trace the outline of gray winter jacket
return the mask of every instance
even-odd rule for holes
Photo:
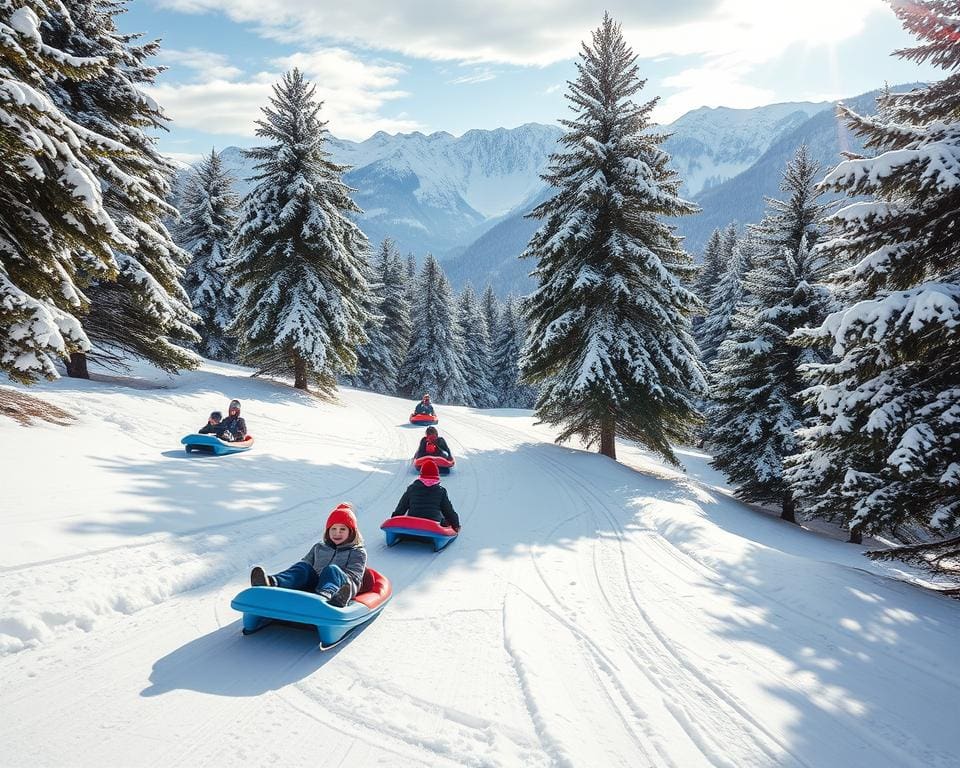
[[[348,575],[353,588],[351,592],[351,599],[357,594],[362,582],[367,556],[362,539],[338,547],[332,546],[324,541],[316,543],[310,551],[302,558],[302,562],[308,563],[318,574],[328,565],[337,565]]]

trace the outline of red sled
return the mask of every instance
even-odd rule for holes
[[[438,423],[438,418],[434,415],[412,413],[409,418],[409,422],[413,424],[423,424],[432,425]]]
[[[413,462],[413,467],[415,471],[419,472],[420,468],[428,458],[436,465],[441,475],[450,475],[450,467],[457,463],[455,459],[449,459],[445,456],[435,456],[428,453],[426,456],[414,457]]]
[[[393,546],[403,538],[410,538],[431,542],[435,552],[441,550],[453,541],[459,534],[451,527],[443,526],[438,522],[428,519],[404,515],[388,518],[380,527],[385,532],[387,547]]]

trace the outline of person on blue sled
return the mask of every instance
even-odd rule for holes
[[[433,408],[429,394],[424,394],[422,400],[415,407],[413,414],[435,416],[434,408]]]
[[[222,420],[222,413],[219,411],[213,411],[210,415],[206,424],[198,430],[198,434],[212,434],[219,438],[222,434],[224,429],[221,424]]]
[[[367,555],[354,511],[349,503],[341,503],[328,515],[324,536],[301,560],[279,573],[271,575],[266,573],[263,567],[257,565],[251,570],[250,579],[252,586],[267,586],[315,592],[334,607],[344,607],[355,597],[361,586],[367,559]]]
[[[448,496],[446,488],[441,486],[438,468],[433,460],[427,459],[421,465],[418,479],[409,485],[400,499],[391,517],[406,515],[433,520],[443,526],[452,527],[456,532],[460,532],[461,524],[459,518]]]
[[[425,435],[421,440],[418,448],[413,459],[419,459],[423,457],[438,457],[453,461],[452,453],[445,439],[439,436],[436,426],[428,426]],[[440,467],[441,474],[449,474],[449,467]]]
[[[240,401],[235,399],[229,403],[228,418],[220,422],[221,431],[217,436],[221,439],[230,442],[241,442],[245,440],[247,436],[247,427],[245,421],[240,415]]]

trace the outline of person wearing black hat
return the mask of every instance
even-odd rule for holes
[[[441,525],[451,527],[459,533],[461,526],[459,518],[447,494],[447,490],[440,485],[440,478],[437,465],[432,459],[427,459],[421,464],[419,478],[409,485],[400,499],[391,517],[406,515],[433,520]]]
[[[212,434],[219,438],[222,434],[224,429],[222,425],[222,414],[218,411],[213,411],[210,415],[206,424],[198,430],[199,434]]]
[[[228,417],[221,422],[222,431],[218,437],[229,442],[241,442],[245,440],[247,435],[247,429],[245,421],[240,415],[240,401],[235,399],[229,403]]]

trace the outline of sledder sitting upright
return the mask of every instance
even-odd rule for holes
[[[443,437],[439,437],[437,428],[434,425],[426,428],[426,434],[421,440],[414,458],[417,459],[427,456],[432,457],[442,457],[452,461],[453,459],[452,454],[446,441]]]
[[[419,478],[409,485],[400,499],[391,517],[406,515],[433,520],[442,525],[451,527],[459,533],[461,525],[459,518],[450,501],[446,489],[441,486],[438,468],[434,461],[427,459],[421,464]]]
[[[434,416],[435,415],[433,406],[432,406],[429,394],[424,394],[422,400],[415,407],[414,414]]]
[[[214,411],[210,415],[206,424],[198,430],[198,434],[212,434],[219,438],[222,434],[224,429],[221,424],[222,418],[222,414],[218,411]]]
[[[250,578],[252,586],[269,586],[315,592],[325,599],[331,606],[344,607],[355,597],[361,587],[367,559],[367,555],[352,506],[348,503],[341,503],[328,516],[323,538],[301,560],[276,575],[268,575],[260,565],[251,570]]]
[[[223,440],[230,442],[241,442],[245,440],[247,436],[247,429],[245,421],[240,415],[240,401],[235,399],[230,401],[228,412],[228,417],[220,423],[221,431],[217,436]]]

